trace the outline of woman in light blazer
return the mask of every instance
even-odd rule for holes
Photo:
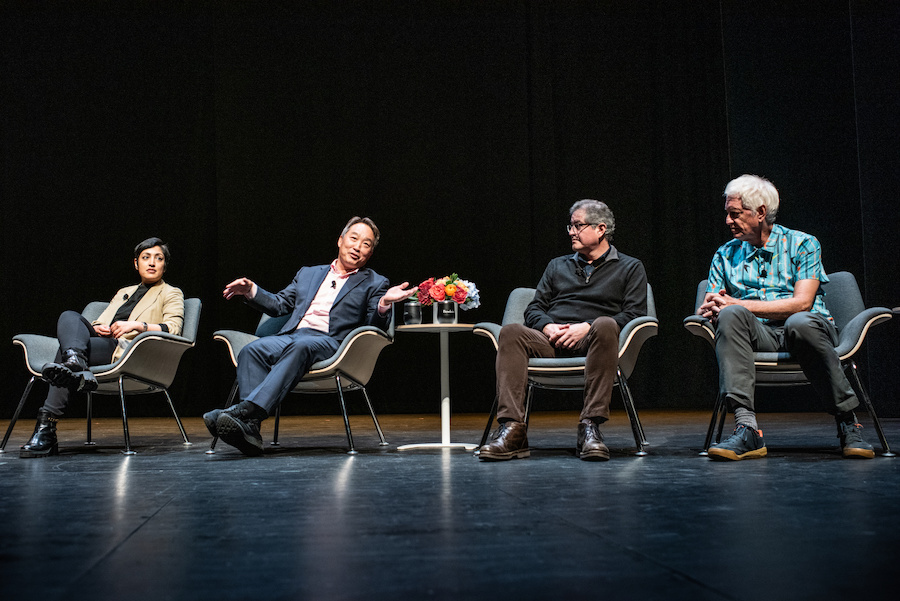
[[[163,331],[178,335],[182,329],[184,317],[184,298],[181,290],[165,283],[162,278],[169,262],[170,254],[168,246],[154,236],[138,244],[134,252],[134,266],[141,279],[141,284],[120,289],[100,316],[92,324],[76,311],[65,311],[58,320],[57,335],[60,345],[55,362],[46,364],[42,370],[42,376],[50,385],[48,396],[39,411],[34,432],[30,440],[20,448],[20,457],[31,458],[58,454],[56,425],[74,391],[90,391],[96,389],[98,383],[88,368],[92,365],[103,365],[116,361],[139,333],[150,331]]]

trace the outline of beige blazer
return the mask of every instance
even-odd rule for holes
[[[128,319],[130,321],[141,321],[150,324],[166,324],[170,334],[180,335],[182,330],[184,318],[184,298],[183,293],[180,289],[162,282],[148,290],[132,311]],[[139,285],[133,285],[119,290],[115,295],[101,315],[92,323],[96,325],[105,325],[109,326],[117,311],[126,301],[125,295],[131,296],[136,290]],[[119,339],[117,348],[113,354],[112,361],[116,361],[120,357],[131,342],[140,332],[130,332]]]

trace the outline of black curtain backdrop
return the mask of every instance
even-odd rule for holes
[[[53,334],[58,313],[109,297],[121,286],[136,282],[131,249],[151,234],[169,241],[174,254],[166,280],[204,302],[198,345],[186,354],[172,392],[183,415],[196,415],[223,403],[235,373],[223,346],[211,341],[215,329],[254,330],[259,315],[240,303],[221,299],[223,285],[244,274],[272,291],[285,286],[300,266],[332,261],[339,231],[350,215],[369,215],[384,234],[370,266],[397,283],[457,272],[482,290],[483,307],[462,314],[463,322],[498,321],[512,288],[535,285],[549,259],[570,251],[564,227],[569,206],[581,197],[607,200],[617,216],[616,247],[643,260],[655,292],[661,325],[659,336],[649,342],[631,380],[640,408],[706,408],[713,402],[717,378],[713,353],[681,327],[715,249],[729,238],[723,222],[721,191],[729,179],[747,171],[767,176],[782,192],[780,223],[818,236],[827,271],[853,271],[868,305],[898,306],[898,148],[900,8],[892,0],[744,1],[392,1],[325,2],[97,2],[0,4],[0,112],[3,296],[0,339],[23,333]],[[400,334],[384,352],[369,388],[378,412],[438,412],[438,339],[431,335]],[[485,339],[459,334],[450,338],[453,411],[488,411],[494,394],[493,349]],[[900,325],[873,328],[861,363],[874,400],[885,415],[900,416]],[[28,378],[19,348],[4,343],[1,416],[10,417]],[[817,409],[811,390],[761,392],[762,409]],[[335,413],[336,399],[317,395],[286,403],[286,412]],[[576,408],[579,394],[540,393],[537,408]],[[133,415],[166,415],[162,397],[130,402]],[[44,391],[37,387],[25,416],[33,415]],[[116,415],[117,404],[98,406],[98,415]],[[84,403],[75,401],[69,414],[83,415]]]

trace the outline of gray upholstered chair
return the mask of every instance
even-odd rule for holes
[[[627,380],[631,375],[641,348],[646,340],[656,335],[658,331],[658,323],[652,289],[648,283],[647,290],[647,303],[648,315],[634,319],[621,330],[619,338],[619,361],[616,379],[631,425],[636,447],[636,455],[643,456],[647,454],[643,447],[648,446]],[[584,388],[585,357],[566,358],[531,358],[528,364],[528,384],[525,414],[527,423],[530,414],[534,389],[577,390]],[[535,288],[516,288],[509,296],[501,324],[486,322],[475,324],[474,333],[489,338],[497,350],[500,328],[504,325],[512,323],[524,323],[524,313],[528,304],[534,298]],[[479,445],[486,444],[497,409],[497,400],[495,396],[490,416]]]
[[[890,319],[892,314],[890,309],[879,307],[866,309],[855,277],[849,272],[828,273],[829,283],[821,285],[826,294],[825,303],[835,322],[839,335],[839,342],[835,349],[850,382],[872,419],[882,447],[882,456],[893,456],[870,398],[861,382],[854,357],[860,349],[870,327]],[[754,362],[758,386],[784,386],[808,384],[808,380],[800,367],[787,352],[761,352],[755,354]],[[727,409],[724,397],[720,393],[717,397],[701,455],[706,455],[714,434],[717,444],[721,439]],[[684,320],[684,326],[691,333],[705,340],[715,348],[715,329],[710,321],[697,315],[691,315]],[[695,311],[703,303],[708,281],[703,279],[698,286],[695,301]]]
[[[343,418],[349,447],[348,454],[356,455],[343,392],[361,390],[383,447],[387,444],[365,387],[371,377],[381,350],[392,343],[393,324],[387,333],[375,326],[362,326],[355,329],[344,339],[335,353],[331,358],[315,363],[291,392],[296,393],[338,393]],[[271,318],[263,314],[254,335],[232,330],[222,330],[214,333],[214,339],[226,344],[233,365],[237,366],[237,357],[244,346],[261,337],[276,334],[291,315]],[[234,403],[238,392],[238,383],[236,379],[224,407],[229,407]],[[280,405],[277,410],[272,445],[278,445]],[[217,438],[213,438],[207,454],[215,453]]]
[[[195,344],[201,309],[201,299],[191,298],[185,300],[184,324],[181,335],[150,331],[136,336],[123,355],[114,363],[90,367],[98,382],[98,388],[87,394],[87,445],[93,445],[91,430],[93,395],[116,395],[120,398],[125,442],[125,454],[135,454],[130,442],[125,395],[160,392],[164,393],[182,436],[185,445],[191,445],[167,389],[174,379],[183,353]],[[27,385],[0,446],[0,451],[4,450],[12,431],[36,379],[40,379],[42,367],[47,363],[53,362],[60,345],[56,338],[38,335],[22,334],[14,337],[12,342],[23,348],[26,367],[32,376]],[[81,314],[89,321],[95,320],[107,306],[107,302],[91,302]]]

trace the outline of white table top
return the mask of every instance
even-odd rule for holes
[[[395,328],[396,331],[419,332],[430,332],[434,333],[445,332],[461,332],[470,331],[474,328],[474,324],[468,324],[458,323],[454,324],[446,323],[448,324],[422,323],[424,324],[400,325]]]

